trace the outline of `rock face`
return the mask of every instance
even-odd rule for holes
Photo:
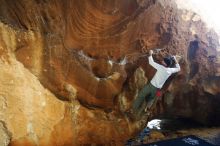
[[[149,118],[160,113],[171,116],[181,116],[191,118],[205,124],[219,124],[220,120],[219,102],[220,98],[220,61],[218,35],[206,28],[204,24],[194,12],[178,10],[175,2],[166,0],[76,0],[72,1],[64,0],[22,0],[18,1],[8,0],[0,0],[0,120],[5,123],[4,127],[10,134],[3,139],[12,146],[22,145],[33,146],[37,145],[44,146],[56,145],[63,146],[68,145],[95,144],[123,145],[127,139],[145,125]],[[163,48],[165,49],[154,56],[158,62],[168,53],[181,55],[181,72],[168,81],[164,89],[164,98],[157,103],[163,108],[157,107],[153,113],[143,119],[131,122],[124,113],[130,106],[137,94],[146,82],[151,79],[155,71],[148,63],[146,57],[140,57],[142,50],[148,50],[154,48]]]

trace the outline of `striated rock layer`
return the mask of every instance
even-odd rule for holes
[[[214,31],[208,29],[197,14],[184,10],[178,10],[174,1],[162,0],[71,0],[22,0],[18,1],[8,0],[0,0],[0,133],[1,137],[0,143],[9,144],[13,146],[33,146],[37,145],[44,146],[57,146],[93,144],[123,145],[126,140],[142,128],[148,120],[159,113],[168,116],[179,116],[191,118],[205,124],[220,124],[220,115],[219,105],[220,97],[220,61],[218,36]],[[163,98],[158,100],[156,108],[152,110],[151,115],[145,114],[142,118],[131,122],[124,112],[129,109],[131,104],[144,84],[151,79],[155,71],[148,63],[146,57],[140,57],[143,50],[148,50],[155,48],[165,48],[155,56],[157,62],[168,53],[181,55],[182,59],[180,63],[182,69],[180,73],[172,77],[167,83],[163,90],[164,94]]]

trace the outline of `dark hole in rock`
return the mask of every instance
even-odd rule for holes
[[[197,62],[193,62],[192,64],[191,62],[190,69],[189,79],[191,79],[198,73],[199,69],[199,64]]]
[[[197,50],[198,50],[199,46],[199,42],[196,40],[192,41],[191,40],[188,50],[188,60],[191,61],[195,59]]]

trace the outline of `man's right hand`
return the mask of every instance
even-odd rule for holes
[[[181,58],[181,56],[176,55],[172,57],[174,58],[176,64],[179,63],[179,62]]]

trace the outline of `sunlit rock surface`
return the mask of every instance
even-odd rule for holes
[[[56,145],[62,146],[66,145],[95,144],[123,145],[126,140],[142,128],[152,116],[162,113],[169,116],[181,116],[191,118],[205,124],[220,124],[220,111],[219,107],[220,95],[220,64],[218,35],[212,30],[207,29],[198,15],[192,12],[184,10],[178,10],[176,5],[173,1],[163,0],[78,0],[71,1],[65,0],[22,0],[18,1],[8,0],[0,0],[0,119],[4,124],[3,135],[5,135],[4,141],[12,146],[29,145],[51,146]],[[164,97],[159,99],[155,109],[152,109],[151,115],[145,114],[141,119],[131,122],[124,112],[129,109],[132,102],[144,84],[151,79],[155,71],[148,63],[146,57],[139,57],[143,51],[155,48],[165,48],[154,57],[158,61],[167,54],[178,54],[183,57],[180,62],[182,70],[169,81],[164,88]]]

